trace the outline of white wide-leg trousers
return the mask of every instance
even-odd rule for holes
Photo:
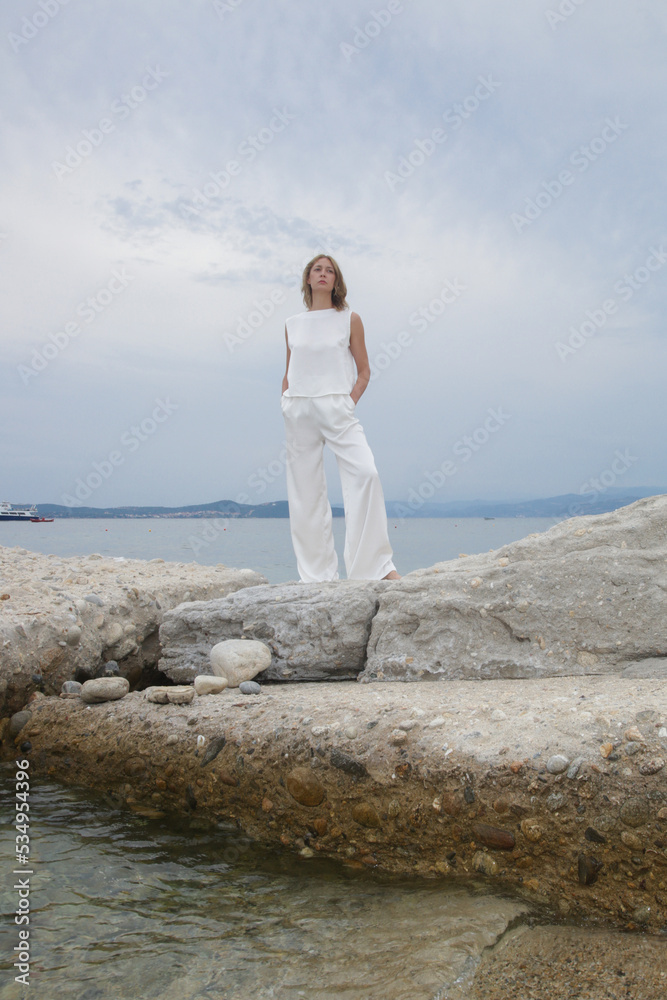
[[[387,519],[383,493],[373,456],[355,412],[355,404],[348,394],[328,394],[321,396],[281,396],[281,406],[285,424],[287,451],[286,472],[291,534],[301,582],[318,582],[338,579],[338,561],[333,542],[331,506],[328,499],[323,457],[324,443],[328,444],[335,454],[342,486],[346,528],[344,558],[348,579],[380,579],[395,569],[387,529]]]

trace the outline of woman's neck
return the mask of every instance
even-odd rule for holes
[[[331,292],[329,291],[325,292],[322,290],[312,289],[312,303],[309,311],[315,311],[333,308]]]

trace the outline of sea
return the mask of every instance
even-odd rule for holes
[[[107,557],[148,560],[158,558],[170,561],[251,569],[265,576],[270,583],[281,583],[298,579],[288,519],[219,519],[145,518],[111,519],[66,518],[47,523],[0,522],[0,545],[61,556],[82,556],[94,553]],[[556,518],[440,518],[388,519],[388,527],[396,568],[401,575],[467,554],[474,554],[496,549],[532,533],[545,531],[558,522]],[[343,556],[345,525],[344,518],[333,518],[333,529],[341,579],[345,576]]]

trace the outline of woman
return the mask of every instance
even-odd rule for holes
[[[345,298],[347,291],[339,266],[333,258],[321,255],[312,259],[303,271],[302,292],[307,311],[286,319],[287,360],[281,403],[287,438],[287,482],[291,532],[300,578],[303,582],[338,580],[338,561],[333,542],[331,508],[328,500],[322,450],[326,441],[335,454],[342,485],[346,524],[344,558],[348,579],[400,579],[392,560],[383,493],[373,456],[354,410],[369,382],[370,371],[361,318],[349,309]]]

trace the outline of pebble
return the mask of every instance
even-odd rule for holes
[[[321,737],[327,735],[329,731],[329,727],[325,726],[313,726],[311,729],[311,734],[316,737]]]
[[[366,768],[361,762],[333,747],[330,757],[331,764],[335,767],[347,773],[357,777],[367,777],[368,773]]]
[[[624,732],[624,738],[628,741],[637,742],[641,743],[645,742],[644,738],[642,734],[637,727],[632,727]]]
[[[123,677],[102,677],[92,679],[85,682],[82,687],[81,693],[81,697],[84,702],[88,704],[93,704],[122,699],[129,691],[129,681]]]
[[[402,721],[398,724],[398,729],[407,732],[415,728],[418,724],[415,719],[410,719]]]
[[[239,691],[245,695],[257,695],[261,693],[261,687],[259,683],[251,680],[241,681],[239,685]]]
[[[311,770],[304,767],[297,767],[286,777],[286,786],[293,798],[302,805],[311,806],[319,805],[323,800],[325,792],[324,788],[320,782],[313,774]]]
[[[560,774],[566,770],[570,762],[568,758],[560,753],[555,755],[551,756],[547,762],[546,767],[550,774]]]
[[[11,738],[16,737],[32,717],[32,712],[28,710],[22,710],[12,715],[9,724],[9,734]]]
[[[356,738],[358,735],[358,729],[354,726],[349,726],[345,728],[344,733],[347,738],[351,740]]]
[[[104,602],[98,595],[94,594],[84,595],[83,601],[84,600],[87,602],[95,605],[100,607],[104,607]]]
[[[585,829],[584,835],[585,839],[590,842],[597,843],[606,843],[607,839],[604,835],[600,834],[594,827],[590,826]]]
[[[507,719],[507,714],[500,709],[495,709],[491,714],[491,721],[502,721]]]
[[[473,823],[472,830],[475,840],[487,846],[503,850],[512,850],[515,845],[515,839],[514,834],[510,831],[495,827],[482,823]]]
[[[597,880],[598,874],[602,867],[602,863],[594,857],[580,854],[578,860],[578,879],[581,884],[587,885],[592,884]]]
[[[629,742],[624,746],[624,751],[627,756],[633,756],[642,749],[642,745],[638,742]]]
[[[548,810],[555,813],[559,811],[565,803],[566,799],[565,794],[554,792],[547,797],[546,802],[546,806]]]
[[[476,852],[473,856],[472,863],[473,869],[485,875],[490,876],[496,875],[499,867],[497,861],[485,852]]]
[[[432,720],[428,724],[428,728],[435,728],[441,726],[445,724],[445,720],[443,716],[438,716]]]
[[[633,910],[632,917],[634,922],[641,925],[649,922],[651,914],[651,908],[646,905],[641,905]]]
[[[379,816],[373,805],[367,802],[362,802],[355,805],[352,810],[352,816],[355,822],[367,828],[381,828],[381,821]]]
[[[629,831],[624,830],[621,834],[621,842],[627,847],[632,850],[639,851],[643,849],[643,844],[640,838],[635,834]]]
[[[567,773],[567,778],[571,780],[575,778],[578,773],[580,768],[584,761],[584,757],[576,757],[571,763],[568,768]]]
[[[82,684],[76,681],[68,680],[63,683],[61,689],[61,697],[72,698],[79,697],[82,689]]]
[[[620,809],[620,818],[626,825],[634,828],[644,825],[648,820],[648,803],[646,799],[640,796],[636,796],[625,800]]]
[[[195,693],[195,688],[189,685],[177,685],[173,686],[155,686],[146,688],[144,693],[147,701],[158,704],[189,704],[193,701]]]
[[[541,839],[543,832],[541,827],[535,818],[530,817],[523,820],[520,825],[522,832],[529,842],[537,843]]]
[[[399,729],[394,729],[390,735],[389,740],[389,744],[396,746],[402,745],[406,743],[408,739],[407,733]]]
[[[667,728],[663,726],[661,727],[660,727],[657,734],[659,738],[667,738]]]
[[[211,694],[218,694],[225,690],[228,685],[228,681],[226,677],[221,677],[214,675],[206,675],[202,674],[195,677],[194,682],[194,690],[199,697]]]
[[[639,771],[641,775],[652,775],[657,773],[665,767],[665,760],[662,758],[655,758],[640,764]]]

